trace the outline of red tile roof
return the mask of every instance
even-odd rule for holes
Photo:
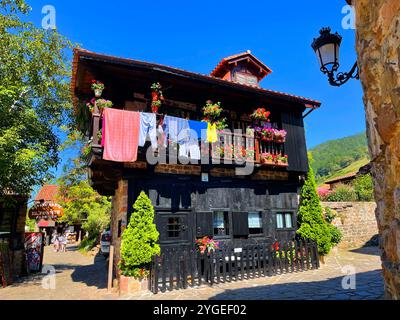
[[[329,180],[325,181],[325,184],[330,184],[341,181],[346,180],[352,179],[352,178],[356,177],[357,173],[358,172],[353,172],[334,178],[333,178]]]
[[[48,201],[55,201],[59,190],[59,186],[55,185],[44,185],[39,191],[35,199],[35,201],[43,200]]]
[[[137,65],[157,69],[163,70],[174,73],[178,75],[192,77],[196,79],[212,81],[218,84],[228,85],[234,88],[253,90],[253,91],[271,96],[274,96],[282,98],[286,100],[293,100],[304,104],[305,107],[314,109],[320,107],[321,102],[299,96],[272,90],[264,89],[257,86],[252,86],[241,84],[211,76],[192,72],[172,67],[130,59],[107,55],[96,53],[80,48],[75,48],[74,53],[72,69],[71,89],[71,93],[73,97],[74,105],[76,107],[78,99],[75,95],[75,91],[79,61],[80,57],[87,57],[91,59],[95,59],[111,63],[117,63],[127,65]]]
[[[263,70],[263,76],[258,79],[260,80],[269,74],[272,73],[272,70],[262,62],[253,55],[252,55],[250,51],[245,52],[241,53],[238,54],[223,58],[211,73],[210,76],[216,77],[220,77],[221,75],[227,67],[230,61],[235,60],[239,58],[246,57],[246,56],[250,59]]]

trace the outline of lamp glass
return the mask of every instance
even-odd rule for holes
[[[339,65],[339,47],[337,44],[333,43],[327,43],[319,48],[318,51],[318,58],[320,63],[321,69],[328,71],[335,71],[338,69]]]

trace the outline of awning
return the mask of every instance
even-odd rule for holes
[[[55,227],[55,221],[53,220],[47,220],[41,219],[43,220],[40,220],[37,224],[38,227]]]

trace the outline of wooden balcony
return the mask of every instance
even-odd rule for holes
[[[264,166],[283,168],[288,167],[288,163],[280,161],[277,159],[266,159],[265,154],[284,156],[284,143],[277,143],[273,141],[264,141],[251,135],[240,133],[242,130],[234,130],[234,132],[227,130],[218,132],[218,141],[214,143],[201,143],[201,158],[197,164],[226,165],[243,165],[247,163],[253,163],[259,167]],[[102,116],[100,111],[95,108],[92,118],[91,125],[88,132],[92,132],[91,139],[91,154],[97,160],[102,159],[103,148],[101,145],[101,122]],[[168,165],[171,155],[178,155],[178,150],[172,150],[170,145],[169,147],[156,150],[155,155],[165,152],[166,156],[166,162]],[[149,144],[147,144],[143,147],[139,147],[138,154],[138,160],[146,160],[146,151]],[[93,157],[89,157],[89,161],[93,161]],[[191,164],[195,162],[191,161]]]

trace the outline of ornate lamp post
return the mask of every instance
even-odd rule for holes
[[[330,28],[322,28],[320,31],[320,36],[313,40],[312,47],[316,54],[321,67],[320,70],[325,74],[327,74],[329,82],[332,86],[340,86],[347,82],[350,79],[359,79],[358,66],[357,61],[349,72],[340,72],[336,74],[340,66],[339,59],[340,46],[342,38],[338,33],[332,34]]]

